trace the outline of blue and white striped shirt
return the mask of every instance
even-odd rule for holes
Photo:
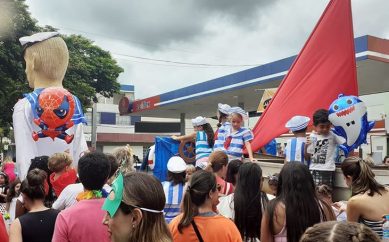
[[[309,166],[309,162],[304,159],[304,149],[306,138],[304,137],[295,137],[287,141],[287,144],[285,148],[286,161],[288,162],[293,161],[298,161],[304,164]]]
[[[185,184],[180,183],[180,184],[173,185],[173,183],[169,181],[163,181],[162,184],[164,191],[166,199],[166,202],[164,210],[164,214],[166,222],[169,223],[173,219],[179,214],[180,214],[180,204],[183,197],[184,190]]]
[[[198,160],[202,158],[207,157],[212,153],[212,147],[209,146],[208,141],[207,134],[204,132],[206,131],[197,131],[196,138],[196,160]]]
[[[224,147],[224,143],[226,139],[227,136],[228,138],[231,128],[231,123],[227,122],[224,122],[221,127],[219,127],[217,135],[217,139],[215,141],[214,145],[214,149],[215,151],[218,150],[226,151]]]
[[[243,127],[242,127],[237,131],[233,132],[230,132],[229,136],[225,138],[231,137],[231,142],[227,150],[227,155],[229,156],[229,160],[236,159],[241,159],[243,154],[244,143],[250,141],[254,138],[254,136],[250,129]]]

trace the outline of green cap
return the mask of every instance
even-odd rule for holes
[[[119,173],[119,175],[115,180],[112,185],[112,189],[110,193],[106,199],[102,207],[103,210],[107,211],[110,215],[112,217],[114,216],[118,209],[122,201],[123,191],[123,177],[121,173]]]

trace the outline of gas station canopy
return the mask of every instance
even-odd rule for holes
[[[264,90],[265,89],[278,87],[296,57],[297,56],[293,56],[256,67],[225,76],[165,93],[155,96],[135,101],[131,103],[124,97],[119,104],[119,110],[122,115],[134,115],[148,117],[175,118],[180,118],[180,114],[185,114],[185,118],[192,118],[200,115],[208,117],[216,116],[217,103],[226,103],[232,106],[243,106],[246,111],[252,112],[256,111]],[[364,95],[385,92],[389,92],[389,40],[366,35],[361,37],[355,38],[355,47],[357,70],[357,75],[359,90],[359,95]]]

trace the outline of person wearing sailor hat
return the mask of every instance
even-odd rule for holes
[[[177,156],[172,156],[168,161],[167,166],[168,172],[167,177],[167,181],[162,182],[162,184],[166,199],[166,204],[164,210],[165,219],[168,224],[176,216],[180,213],[180,204],[183,197],[185,184],[186,173],[187,165],[181,157]]]
[[[214,150],[220,150],[225,151],[224,145],[225,139],[229,135],[229,131],[231,128],[231,124],[229,121],[230,109],[231,109],[230,105],[226,104],[218,103],[218,109],[217,114],[218,120],[217,129],[215,133],[215,139]]]
[[[306,133],[307,127],[310,121],[310,118],[305,116],[300,116],[298,115],[291,118],[284,126],[294,133],[294,137],[287,141],[287,144],[285,148],[285,163],[292,161],[298,161],[309,166],[309,161],[305,160],[304,155],[305,151]]]
[[[225,137],[224,147],[228,156],[229,156],[229,160],[238,159],[242,160],[243,153],[243,149],[246,148],[250,161],[254,160],[250,142],[254,137],[254,136],[250,129],[244,127],[244,120],[248,118],[248,113],[240,107],[231,107],[229,111],[230,111],[231,126],[229,134]]]
[[[211,126],[205,118],[201,116],[199,116],[194,119],[192,119],[192,123],[195,131],[191,134],[183,136],[172,136],[173,139],[180,141],[193,140],[195,141],[196,155],[196,162],[195,166],[201,168],[201,169],[207,166],[208,158],[212,151],[212,147],[214,146],[214,134],[213,130]]]

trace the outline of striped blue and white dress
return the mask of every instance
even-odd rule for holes
[[[206,135],[205,131],[197,131],[196,138],[196,161],[209,157],[209,156],[212,152],[212,147],[209,146],[208,142],[207,133]]]
[[[287,141],[287,144],[285,148],[286,161],[288,162],[293,161],[298,161],[308,166],[309,166],[309,162],[304,159],[304,155],[305,153],[304,151],[306,139],[305,137],[296,137]]]
[[[163,181],[165,182],[162,182],[163,189],[165,194],[166,202],[164,210],[164,214],[166,222],[169,223],[173,219],[179,214],[180,214],[180,205],[182,198],[183,200],[184,190],[185,184],[182,184],[182,183],[174,185],[173,182],[167,181]]]
[[[244,146],[245,142],[251,141],[254,137],[254,136],[250,129],[243,127],[242,126],[239,130],[234,132],[230,131],[230,133],[228,137],[226,137],[227,140],[230,136],[231,138],[231,142],[228,148],[227,149],[227,154],[229,157],[229,161],[233,160],[234,159],[242,159],[243,151]]]
[[[228,138],[231,128],[231,123],[227,122],[224,122],[220,128],[219,126],[217,137],[216,141],[215,139],[214,147],[213,147],[215,151],[217,150],[221,150],[226,152],[224,145],[226,138],[227,136]]]

